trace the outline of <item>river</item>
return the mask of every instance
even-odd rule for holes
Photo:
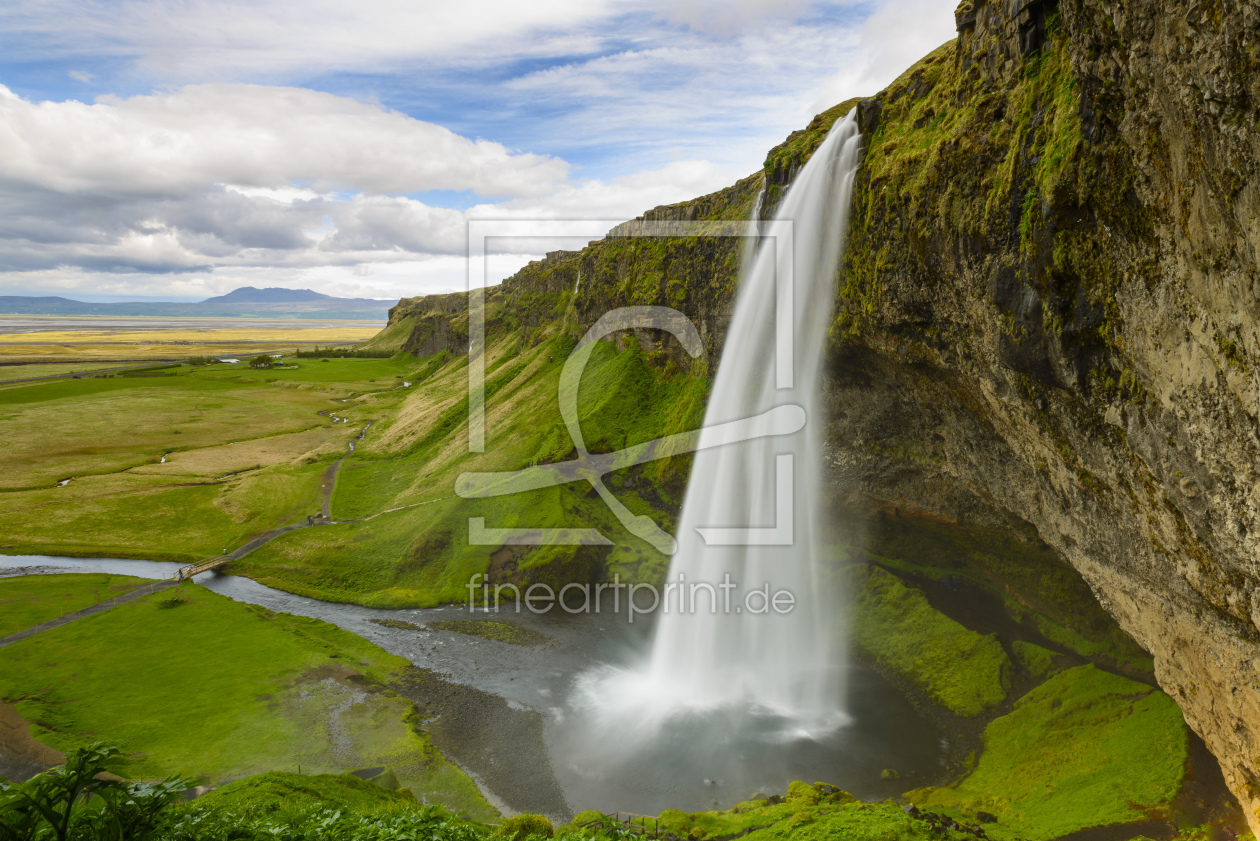
[[[626,744],[625,730],[605,733],[594,741],[584,729],[570,726],[583,712],[573,703],[575,681],[597,669],[633,666],[649,647],[654,617],[639,615],[631,625],[623,614],[516,613],[508,607],[498,616],[550,638],[550,645],[524,646],[441,630],[383,626],[375,622],[388,619],[419,625],[443,619],[488,618],[495,614],[462,606],[392,610],[326,602],[288,593],[239,576],[205,572],[196,582],[231,599],[330,622],[444,678],[453,688],[446,702],[472,708],[472,719],[437,742],[447,754],[473,775],[491,800],[511,811],[534,811],[554,816],[585,808],[655,814],[668,807],[691,811],[730,806],[757,793],[782,794],[791,780],[827,781],[866,799],[882,799],[933,781],[945,756],[941,735],[884,679],[858,662],[848,666],[848,712],[853,722],[829,735],[783,738],[772,717],[710,715],[674,721],[663,738],[648,745]],[[46,573],[101,572],[151,579],[170,578],[180,568],[178,564],[122,559],[0,555],[0,577]],[[481,732],[492,727],[500,742],[489,756]],[[606,758],[610,750],[623,758],[611,770]],[[882,779],[883,769],[896,769],[900,779]],[[519,725],[540,718],[542,727]],[[548,763],[555,782],[545,779]],[[521,719],[508,727],[504,717]]]

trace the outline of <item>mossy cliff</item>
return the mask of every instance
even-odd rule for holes
[[[705,366],[715,366],[732,308],[745,222],[750,218],[766,178],[759,172],[721,191],[680,204],[659,207],[612,229],[607,236],[578,252],[556,251],[530,264],[486,293],[488,340],[511,333],[521,348],[533,347],[560,328],[577,338],[610,309],[638,305],[670,306],[684,312],[698,328],[705,343]],[[402,299],[390,312],[389,326],[364,347],[401,349],[422,357],[445,350],[455,355],[468,353],[467,294],[456,293]],[[713,237],[651,237],[642,235],[651,223],[728,222],[723,232],[732,235]],[[681,352],[672,339],[644,331],[640,336],[651,342],[662,339]]]
[[[838,496],[969,525],[1031,524],[1038,535],[1079,570],[1103,604],[1155,659],[1156,676],[1219,759],[1254,828],[1260,821],[1260,570],[1256,568],[1260,394],[1260,301],[1256,296],[1260,201],[1255,169],[1260,157],[1260,53],[1257,4],[1061,3],[966,4],[958,10],[959,35],[858,110],[867,144],[832,338],[831,422],[827,456]]]

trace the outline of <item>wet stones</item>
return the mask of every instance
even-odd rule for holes
[[[943,835],[949,830],[968,834],[981,839],[988,838],[983,828],[977,825],[960,822],[946,815],[919,809],[912,804],[907,804],[902,811],[910,818],[928,823],[934,833]],[[996,816],[986,812],[979,812],[976,819],[985,823],[996,823]]]

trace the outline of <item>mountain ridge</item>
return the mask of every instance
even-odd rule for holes
[[[106,316],[284,318],[323,320],[340,319],[384,321],[388,318],[388,311],[396,302],[392,299],[340,298],[306,289],[296,290],[278,287],[259,288],[248,286],[238,288],[226,294],[197,302],[177,302],[145,301],[97,303],[80,301],[60,296],[0,296],[0,313],[14,315]]]

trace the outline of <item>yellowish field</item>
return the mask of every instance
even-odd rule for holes
[[[208,327],[204,329],[165,329],[157,330],[111,329],[58,330],[0,334],[0,344],[54,345],[107,343],[176,345],[202,343],[249,343],[253,342],[278,343],[341,343],[365,341],[380,331],[374,327],[225,328]]]
[[[270,342],[255,341],[241,344],[136,344],[120,343],[25,345],[0,342],[0,362],[42,363],[60,359],[73,359],[101,367],[110,367],[92,360],[110,361],[123,360],[129,361],[178,360],[193,356],[208,356],[232,354],[244,355],[291,350],[302,346],[295,342]],[[335,344],[335,341],[325,339],[313,344]]]

